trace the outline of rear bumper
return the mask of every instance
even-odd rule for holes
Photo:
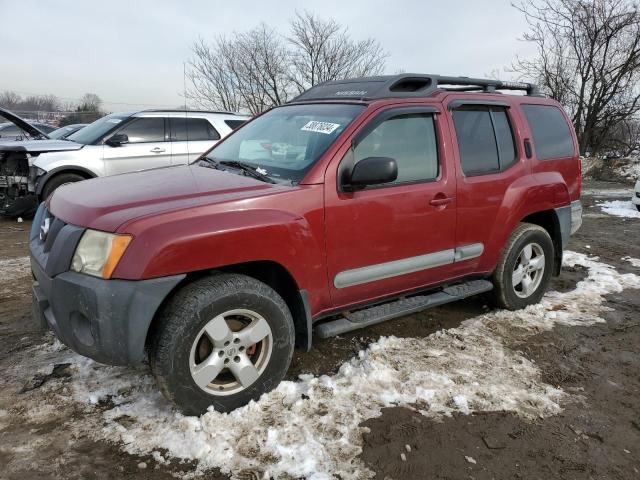
[[[571,210],[571,222],[570,235],[572,235],[581,227],[582,223],[582,209],[581,200],[573,201],[570,206]]]
[[[62,342],[77,353],[105,364],[122,365],[143,361],[146,337],[151,322],[158,308],[169,293],[186,275],[180,275],[139,281],[107,280],[69,271],[49,277],[32,256],[31,265],[35,279],[33,284],[34,314],[43,327],[49,327]]]
[[[567,245],[571,236],[582,226],[582,209],[581,200],[571,202],[568,206],[556,208],[555,210],[559,225],[563,250]]]

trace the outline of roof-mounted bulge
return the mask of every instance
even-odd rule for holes
[[[524,91],[528,95],[540,95],[537,86],[529,83],[504,81],[492,79],[480,79],[465,77],[456,77],[425,74],[399,74],[401,75],[367,77],[325,82],[311,88],[293,99],[290,103],[319,100],[355,100],[364,101],[386,98],[426,97],[438,90],[463,91],[485,92],[489,93],[501,90],[511,90]]]

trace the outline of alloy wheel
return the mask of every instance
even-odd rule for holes
[[[189,365],[192,378],[201,389],[211,395],[229,395],[237,393],[251,386],[266,369],[273,349],[273,335],[268,322],[259,314],[253,311],[244,309],[235,309],[223,313],[208,321],[195,338],[193,342],[189,358]]]
[[[517,257],[512,275],[512,283],[513,289],[516,295],[521,298],[528,298],[537,290],[541,283],[544,275],[545,265],[545,256],[542,247],[536,243],[528,243],[521,251]]]

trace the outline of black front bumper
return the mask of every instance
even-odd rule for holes
[[[71,257],[84,229],[70,225],[56,225],[51,221],[48,235],[56,235],[53,241],[49,236],[43,241],[39,237],[40,225],[47,214],[42,205],[34,220],[30,241],[31,267],[35,278],[33,286],[34,308],[36,319],[44,327],[50,328],[63,343],[78,353],[103,363],[115,365],[122,365],[140,362],[144,357],[144,350],[147,333],[152,320],[158,308],[169,293],[186,275],[180,275],[135,281],[113,279],[109,280],[69,271]]]

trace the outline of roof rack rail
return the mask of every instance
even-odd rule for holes
[[[527,95],[540,96],[539,88],[534,84],[521,82],[503,81],[495,79],[482,79],[459,76],[444,76],[432,74],[400,74],[384,76],[366,77],[324,82],[313,87],[294,98],[290,103],[318,100],[335,100],[344,99],[365,101],[384,98],[423,97],[428,96],[439,90],[464,91],[479,91],[489,93],[501,90],[509,90],[524,91]]]
[[[178,109],[170,108],[164,109],[157,108],[155,109],[147,109],[139,111],[138,113],[147,112],[160,112],[183,113],[205,113],[218,114],[239,115],[237,112],[223,111],[204,110]]]

